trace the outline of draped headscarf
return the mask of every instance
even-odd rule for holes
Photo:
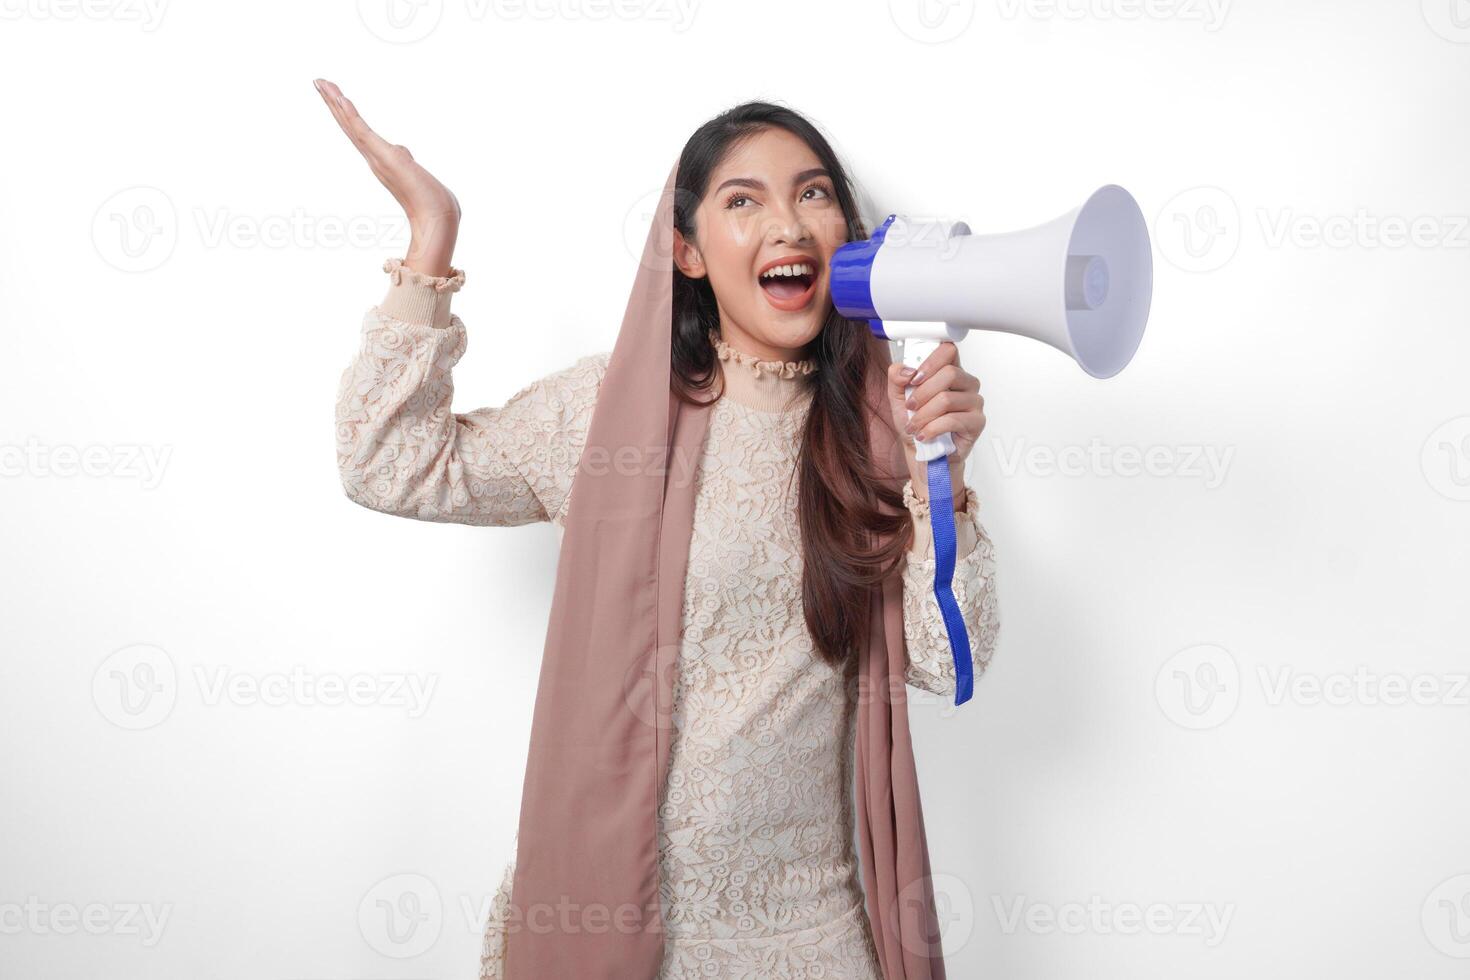
[[[505,960],[506,980],[656,980],[663,957],[657,811],[668,764],[686,568],[694,516],[696,472],[709,422],[709,406],[683,403],[672,390],[673,259],[677,160],[666,180],[593,413],[583,455],[572,483],[536,700],[521,805]],[[869,628],[857,664],[856,803],[865,904],[884,980],[945,980],[907,710],[901,577],[895,573],[871,589]],[[906,477],[906,462],[886,401],[888,346],[861,327],[874,349],[866,385],[872,455],[896,488]]]

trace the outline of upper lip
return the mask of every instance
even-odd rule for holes
[[[803,253],[780,257],[769,262],[759,269],[757,275],[758,280],[767,271],[776,266],[804,263],[811,265],[814,270],[814,275],[820,271],[820,263],[812,256]]]

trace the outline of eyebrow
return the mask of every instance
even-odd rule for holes
[[[767,189],[763,182],[755,178],[739,177],[729,179],[723,182],[714,192],[718,193],[729,186],[739,186],[750,187],[762,191]],[[818,167],[805,170],[795,174],[792,180],[793,184],[799,184],[813,177],[821,176],[830,177],[829,173],[825,168]]]

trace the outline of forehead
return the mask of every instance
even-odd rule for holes
[[[777,127],[767,127],[730,148],[711,176],[710,187],[714,188],[727,179],[741,177],[755,178],[769,184],[785,185],[795,173],[821,165],[820,159],[804,141],[787,130]]]

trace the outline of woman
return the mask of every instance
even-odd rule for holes
[[[901,567],[905,682],[937,695],[955,693],[953,657],[933,588],[935,567],[924,469],[905,440],[909,480],[898,489],[881,481],[864,453],[871,413],[858,392],[875,349],[866,330],[835,313],[827,291],[828,260],[843,242],[864,237],[844,170],[825,139],[799,114],[768,103],[747,103],[706,122],[687,142],[677,165],[669,376],[679,398],[712,405],[698,455],[664,780],[658,785],[658,900],[663,912],[660,979],[808,977],[890,980],[904,970],[875,946],[852,836],[853,700],[849,695],[864,614],[864,589]],[[548,520],[566,528],[576,496],[572,491],[612,353],[592,354],[519,390],[502,407],[453,414],[451,370],[466,348],[465,326],[448,308],[465,276],[450,264],[460,216],[457,200],[404,150],[377,137],[334,85],[318,82],[322,97],[377,176],[406,210],[414,236],[407,257],[387,261],[388,296],[365,316],[360,353],[342,377],[337,407],[339,465],[346,495],[373,510],[425,520],[501,526]],[[927,439],[951,431],[958,452],[950,459],[958,544],[953,589],[964,614],[977,673],[988,664],[997,635],[993,547],[978,519],[976,494],[963,483],[963,464],[985,424],[977,380],[960,367],[955,345],[944,344],[915,372],[887,364],[887,410],[896,429]],[[481,977],[504,978],[516,857],[511,857],[486,927]],[[896,512],[909,531],[875,551],[861,547],[866,527],[892,525]]]

